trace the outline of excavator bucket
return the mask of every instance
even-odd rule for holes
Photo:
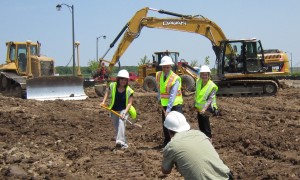
[[[103,97],[105,94],[106,88],[106,84],[97,84],[94,86],[96,94],[101,97]]]
[[[41,77],[30,79],[27,80],[26,90],[27,92],[27,99],[44,100],[54,100],[58,99],[67,100],[83,100],[87,98],[87,96],[84,91],[83,84],[83,78],[72,76],[51,76],[47,77]]]

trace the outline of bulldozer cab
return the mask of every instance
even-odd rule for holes
[[[26,73],[27,63],[27,54],[26,49],[27,49],[25,44],[22,44],[17,46],[17,62],[16,64],[18,68],[19,73],[21,74]]]
[[[7,58],[7,63],[11,63],[11,62],[16,64],[17,72],[21,75],[26,75],[27,69],[28,59],[28,55],[26,42],[21,43],[17,42],[10,42],[8,43],[7,44],[8,55]],[[30,49],[30,55],[37,55],[38,51],[38,49],[37,44],[32,44],[29,49]]]
[[[263,61],[264,63],[262,52],[263,54],[261,43],[262,42],[251,39],[252,40],[228,40],[221,42],[220,48],[220,52],[218,60],[219,61],[218,66],[218,73],[221,74],[232,74],[236,73],[241,74],[245,74],[260,73],[264,71],[263,68]]]

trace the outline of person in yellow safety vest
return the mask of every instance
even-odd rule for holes
[[[197,79],[196,84],[195,101],[194,105],[197,111],[198,111],[197,116],[199,129],[207,136],[211,139],[212,137],[211,129],[210,127],[209,116],[204,113],[207,111],[219,115],[219,113],[216,101],[216,94],[218,90],[218,88],[216,84],[211,80],[210,79],[210,74],[211,72],[209,67],[205,65],[202,65],[200,69],[200,78]]]
[[[172,111],[177,111],[181,113],[183,113],[182,108],[183,100],[181,90],[181,78],[172,71],[172,65],[174,65],[173,61],[172,61],[171,57],[167,56],[164,56],[161,60],[160,66],[162,66],[162,71],[158,71],[156,74],[156,81],[158,92],[158,100],[163,108],[162,113],[162,124],[163,124],[168,113]],[[164,141],[163,146],[165,146],[170,140],[171,139],[167,129],[163,125]]]
[[[109,109],[111,109],[121,114],[121,118],[120,118],[116,115],[112,113],[111,112],[111,116],[115,131],[115,135],[114,139],[116,140],[116,148],[120,149],[124,149],[128,148],[127,139],[126,141],[125,132],[125,119],[127,119],[129,114],[134,120],[136,117],[136,111],[134,107],[132,106],[133,100],[133,94],[134,92],[128,84],[129,78],[129,74],[127,70],[120,70],[117,75],[117,79],[116,82],[111,82],[108,89],[105,94],[102,102],[101,105],[105,105],[105,103],[110,93],[111,97],[111,101],[109,107]]]

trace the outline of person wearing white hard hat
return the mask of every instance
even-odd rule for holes
[[[167,144],[163,150],[163,158],[161,168],[162,173],[166,174],[170,174],[175,164],[180,174],[187,180],[208,179],[233,179],[233,176],[230,170],[223,162],[209,140],[209,138],[203,133],[197,130],[190,130],[190,126],[186,119],[184,115],[180,113],[175,111],[171,111],[167,116],[164,125],[168,130],[171,137],[171,141]]]
[[[127,70],[120,70],[117,75],[117,79],[116,82],[111,82],[105,94],[102,102],[101,105],[105,105],[105,103],[109,95],[111,95],[111,101],[109,105],[109,109],[111,109],[121,114],[121,118],[120,118],[116,115],[112,113],[111,112],[111,116],[115,131],[115,136],[114,138],[116,142],[116,148],[119,148],[124,149],[128,147],[127,141],[125,135],[125,120],[128,116],[129,114],[134,120],[136,117],[136,111],[132,104],[133,102],[133,94],[134,92],[128,84],[129,78],[129,74]]]
[[[196,90],[195,94],[194,105],[197,111],[197,116],[199,128],[204,134],[210,138],[212,138],[211,128],[210,127],[209,116],[204,113],[206,112],[212,112],[216,114],[214,115],[219,115],[219,113],[216,101],[216,94],[218,90],[218,86],[211,80],[210,79],[210,74],[211,72],[209,67],[205,65],[202,65],[200,69],[200,78],[197,79],[196,84]]]
[[[156,74],[156,81],[158,92],[158,99],[160,103],[160,104],[163,108],[162,113],[162,124],[165,120],[165,118],[170,111],[177,111],[183,113],[182,108],[183,100],[181,90],[181,78],[176,74],[172,71],[172,65],[174,65],[173,61],[172,61],[171,57],[167,56],[164,56],[161,60],[160,66],[162,66],[162,71],[158,71]],[[164,146],[170,141],[170,137],[166,128],[163,126],[164,139],[163,146]]]

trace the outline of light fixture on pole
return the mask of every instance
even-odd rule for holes
[[[59,12],[64,4],[66,6],[71,10],[72,16],[72,44],[73,60],[73,76],[75,76],[75,39],[74,24],[74,7],[73,5],[71,6],[67,4],[63,3],[62,4],[58,4],[56,7],[56,8]]]
[[[102,39],[106,39],[106,36],[104,35],[102,35],[96,38],[96,61],[98,61],[98,39],[102,37],[104,38]]]

